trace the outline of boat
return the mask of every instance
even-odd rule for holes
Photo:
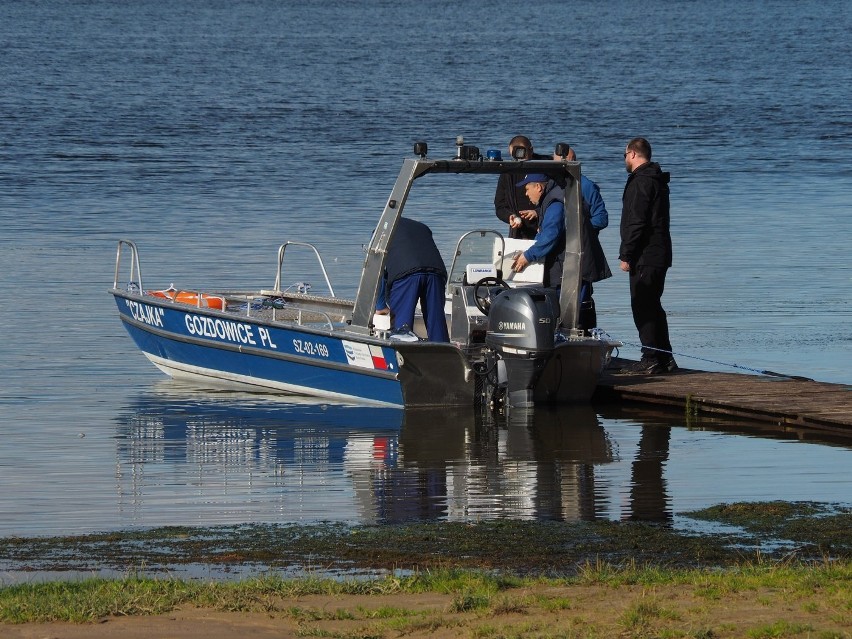
[[[112,290],[122,323],[138,347],[153,364],[171,377],[273,392],[400,407],[438,406],[531,407],[541,403],[588,402],[614,349],[621,345],[600,329],[586,330],[578,326],[582,217],[579,163],[565,160],[534,160],[504,159],[491,150],[484,158],[477,148],[457,138],[455,156],[432,160],[424,142],[414,144],[414,156],[405,158],[365,252],[355,300],[336,296],[319,250],[312,244],[293,240],[280,245],[273,287],[248,290],[210,290],[146,289],[142,278],[139,250],[133,240],[119,239]],[[539,271],[531,267],[515,274],[510,267],[518,242],[492,229],[473,229],[459,237],[448,274],[445,312],[451,342],[428,342],[420,320],[405,336],[391,330],[387,317],[374,313],[389,244],[414,186],[444,177],[508,174],[543,173],[565,184],[566,250],[561,288],[543,288]],[[330,292],[321,295],[312,293],[310,284],[282,287],[286,255],[295,244],[314,254]],[[458,180],[445,180],[451,189],[458,189]]]

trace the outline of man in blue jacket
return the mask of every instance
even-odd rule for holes
[[[544,286],[556,288],[561,286],[565,247],[564,196],[564,189],[544,174],[528,174],[516,186],[524,187],[527,198],[536,206],[539,213],[540,225],[533,246],[518,254],[513,261],[512,269],[517,272],[523,271],[529,263],[544,262]]]
[[[666,314],[661,304],[667,270],[672,264],[672,245],[670,231],[670,198],[669,187],[670,173],[662,171],[658,163],[651,162],[652,151],[649,142],[643,138],[634,138],[628,144],[624,153],[625,168],[629,174],[623,195],[623,206],[620,226],[621,242],[619,253],[620,269],[630,275],[631,308],[642,346],[642,360],[628,369],[633,373],[656,374],[676,371],[677,367],[672,352]]]

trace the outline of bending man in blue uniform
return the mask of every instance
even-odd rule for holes
[[[564,190],[553,180],[542,174],[528,174],[516,185],[524,187],[528,199],[538,208],[540,223],[539,231],[532,246],[515,257],[511,268],[519,273],[531,262],[544,262],[544,286],[556,288],[561,286],[565,247]]]
[[[413,328],[415,308],[419,300],[429,341],[449,342],[449,338],[444,308],[447,273],[445,265],[428,226],[420,222],[402,217],[398,222],[394,235],[389,245],[385,267],[385,273],[377,302],[377,309],[390,308],[393,330],[398,331]]]

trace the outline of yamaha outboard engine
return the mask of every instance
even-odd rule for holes
[[[497,371],[497,390],[502,390],[509,407],[528,407],[533,405],[534,389],[554,347],[555,334],[559,319],[559,298],[556,290],[545,288],[516,288],[503,291],[492,300],[488,315],[488,325],[485,341],[490,350],[488,357],[488,369]]]

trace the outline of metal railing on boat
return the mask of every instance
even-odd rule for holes
[[[115,267],[113,289],[118,289],[123,250],[125,246],[130,250],[130,271],[126,289],[130,292],[145,295],[153,294],[145,291],[142,279],[141,270],[137,246],[133,241],[121,239],[118,242]],[[158,296],[176,303],[190,304],[200,308],[209,308],[211,300],[217,300],[221,303],[220,310],[226,310],[227,300],[224,295],[205,293],[200,291],[180,290],[174,289],[174,296],[169,296],[166,292],[173,289],[168,289],[158,293],[165,293]],[[178,299],[183,295],[186,299]],[[194,300],[193,302],[186,300]]]
[[[276,278],[274,287],[276,291],[280,291],[282,270],[283,262],[286,249],[289,246],[300,246],[308,248],[312,250],[316,256],[330,293],[332,297],[336,297],[321,256],[316,247],[310,243],[295,241],[287,241],[279,247],[278,256],[278,264],[276,274]]]
[[[120,281],[120,271],[125,248],[130,250],[130,271],[126,289],[130,292],[142,295],[152,294],[144,289],[137,245],[131,240],[119,239],[117,248],[113,289],[118,289]],[[177,299],[178,290],[174,289],[176,295],[171,297],[167,295],[157,296],[175,303],[189,304],[201,308],[209,307],[209,300],[215,299],[221,301],[221,311],[228,311],[228,301],[233,302],[235,298],[242,298],[245,303],[245,317],[252,317],[252,295],[248,293],[235,293],[232,297],[226,294],[204,293],[199,291],[181,290],[180,294],[186,294],[189,298],[193,298],[192,302]],[[296,315],[289,321],[294,321],[299,325],[306,325],[305,314],[311,314],[317,317],[320,323],[328,326],[328,330],[334,330],[335,322],[327,312],[316,308],[305,308],[296,303],[282,300],[280,307],[272,301],[266,305],[272,309],[272,321],[288,321],[288,318],[280,318],[280,311],[285,310]],[[316,247],[308,243],[289,241],[280,246],[278,254],[278,266],[274,291],[266,292],[266,296],[276,295],[283,298],[284,293],[280,289],[283,260],[287,246],[292,245],[304,246],[312,250],[317,258],[331,296],[336,297],[322,259]]]
[[[138,252],[137,248],[134,242],[129,240],[120,239],[118,243],[115,268],[113,289],[118,289],[119,275],[122,253],[122,248],[126,245],[131,251],[131,258],[130,277],[128,283],[128,287],[135,285],[142,291],[143,290],[141,270],[139,263]]]

